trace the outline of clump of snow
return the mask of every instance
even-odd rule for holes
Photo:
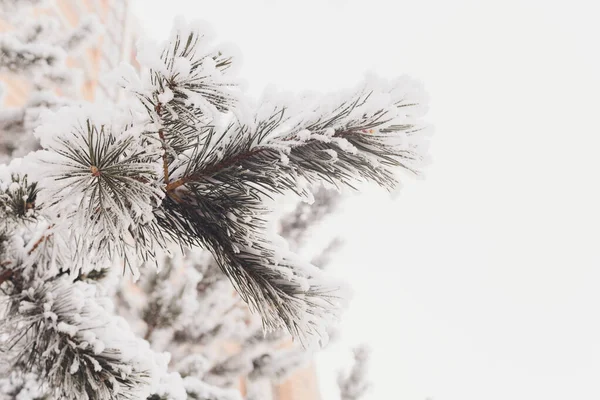
[[[241,394],[236,389],[224,389],[209,385],[196,378],[190,377],[183,378],[183,383],[187,392],[192,398],[196,398],[208,400],[242,400]]]
[[[71,325],[64,322],[61,322],[57,324],[57,330],[60,332],[65,333],[72,337],[75,336],[78,331],[78,330],[77,326]]]

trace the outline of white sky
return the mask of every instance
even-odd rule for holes
[[[372,193],[349,205],[343,220],[352,230],[348,236],[348,245],[335,270],[353,284],[357,295],[345,322],[345,343],[370,342],[374,350],[371,375],[376,385],[367,400],[527,400],[600,399],[600,235],[599,148],[600,64],[598,48],[600,29],[593,1],[513,1],[419,0],[321,1],[175,0],[153,2],[138,0],[135,9],[145,30],[155,38],[165,38],[175,14],[208,20],[224,40],[236,43],[244,54],[241,74],[252,93],[259,93],[267,82],[287,90],[329,90],[353,85],[369,70],[391,77],[405,72],[425,82],[431,99],[429,120],[436,126],[431,148],[434,160],[424,181],[409,181],[394,203],[380,193]],[[325,400],[335,400],[328,383],[334,376],[323,370]],[[341,353],[335,351],[324,357],[322,365],[332,365]]]

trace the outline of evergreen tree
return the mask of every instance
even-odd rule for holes
[[[277,234],[272,219],[276,197],[291,193],[311,202],[315,185],[357,188],[366,181],[394,190],[399,170],[417,174],[424,158],[423,100],[420,87],[406,77],[393,81],[371,78],[353,90],[322,98],[304,96],[288,99],[270,95],[256,104],[243,95],[229,71],[236,60],[223,49],[213,46],[212,36],[203,28],[178,22],[165,45],[144,44],[139,50],[140,74],[124,66],[118,81],[129,97],[117,107],[73,103],[35,119],[35,136],[42,148],[0,167],[0,286],[2,297],[0,344],[1,367],[10,372],[4,393],[32,393],[29,398],[100,399],[234,399],[240,394],[227,388],[242,374],[254,379],[283,377],[310,355],[300,346],[274,351],[284,338],[283,328],[305,347],[326,337],[343,301],[339,284],[328,279],[325,272],[295,255],[290,249],[298,245],[309,219],[305,205],[282,223],[282,233],[297,245],[288,246]],[[74,35],[39,46],[26,46],[31,29],[9,34],[0,40],[0,68],[44,78],[40,88],[57,76],[65,54],[52,50],[83,42]],[[115,284],[115,269],[142,278],[135,287],[145,304],[132,307],[134,285]],[[234,339],[243,349],[226,357],[217,351],[223,338]],[[9,145],[0,150],[13,156],[22,154]],[[258,317],[251,316],[240,304],[241,298]],[[34,128],[21,123],[20,134]],[[140,320],[140,328],[124,320]],[[158,274],[147,271],[159,265]],[[166,369],[172,356],[171,373]]]

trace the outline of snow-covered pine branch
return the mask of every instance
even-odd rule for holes
[[[2,34],[0,37],[0,72],[9,71],[13,73],[22,72],[31,73],[43,73],[48,71],[64,62],[66,55],[64,51],[57,47],[41,45],[36,43],[23,43],[17,39],[14,35],[8,34]]]
[[[156,392],[149,396],[146,400],[242,400],[240,392],[235,389],[226,389],[210,385],[194,377],[188,376],[183,378],[177,373],[163,374],[163,379],[159,384]]]
[[[17,108],[7,108],[0,111],[0,163],[7,163],[14,157],[26,155],[33,150],[39,148],[39,142],[33,134],[33,130],[39,125],[39,120],[40,114],[49,109],[56,109],[70,103],[69,99],[60,97],[49,91],[36,91],[31,94],[23,107]]]
[[[354,362],[350,370],[345,373],[340,373],[338,380],[338,386],[340,390],[340,400],[358,400],[362,398],[369,388],[370,384],[368,380],[368,363],[370,351],[364,344],[354,349]]]
[[[99,20],[95,15],[91,14],[83,17],[78,26],[58,38],[56,44],[65,49],[71,54],[77,54],[84,49],[99,35],[105,31]]]
[[[310,228],[318,223],[327,215],[333,212],[339,204],[342,196],[333,190],[321,186],[314,189],[312,194],[313,198],[310,203],[304,201],[300,202],[294,210],[288,215],[282,218],[280,230],[282,235],[288,242],[294,251],[305,243],[306,237],[310,232]]]
[[[287,349],[282,349],[277,352],[264,354],[253,361],[253,368],[248,375],[251,380],[267,379],[272,382],[277,383],[282,383],[288,378],[297,370],[309,364],[313,359],[314,353],[307,351],[300,347],[295,347]]]
[[[331,263],[333,258],[340,250],[344,245],[344,241],[339,237],[330,240],[325,248],[321,250],[321,252],[311,259],[311,263],[319,268],[323,268]]]
[[[330,281],[324,272],[294,255],[275,232],[272,222],[273,198],[288,192],[310,200],[312,186],[325,182],[331,186],[356,188],[367,181],[391,190],[396,187],[400,170],[417,174],[426,156],[425,128],[421,120],[424,102],[419,85],[406,78],[393,81],[371,78],[356,89],[322,98],[264,99],[254,111],[229,74],[236,58],[212,44],[210,34],[193,26],[178,23],[165,46],[145,46],[139,50],[140,76],[131,69],[123,69],[120,82],[132,96],[119,109],[72,105],[43,115],[41,126],[35,130],[43,149],[0,167],[0,212],[5,222],[0,226],[0,281],[8,296],[5,333],[0,339],[18,351],[12,365],[25,373],[46,373],[45,385],[54,393],[69,389],[67,396],[85,396],[91,384],[101,389],[96,398],[107,399],[117,396],[115,389],[147,392],[147,365],[129,357],[119,341],[114,342],[117,353],[96,352],[83,332],[95,332],[116,324],[115,317],[91,291],[95,284],[89,277],[120,259],[137,277],[139,265],[171,253],[174,247],[206,249],[246,303],[261,316],[264,330],[278,332],[284,327],[304,344],[310,339],[326,337],[329,323],[336,317],[343,299],[339,285]],[[179,293],[155,281],[153,287],[161,296],[150,301],[145,318],[148,340],[154,331],[172,324],[181,332],[190,333],[181,316],[186,312],[176,304]],[[241,366],[264,359],[265,352],[256,350],[248,358],[240,357]],[[84,293],[80,302],[72,305],[70,298],[75,291]],[[172,319],[156,319],[156,313],[171,313]],[[33,351],[48,346],[59,353]],[[224,326],[221,320],[203,334]],[[122,327],[122,338],[135,337]],[[29,327],[23,337],[17,333],[22,326]],[[185,289],[192,300],[196,291]],[[80,307],[91,310],[92,319]],[[91,325],[94,318],[104,325]],[[267,364],[256,370],[268,371]]]
[[[3,314],[2,334],[10,337],[5,346],[14,366],[21,370],[35,372],[42,376],[45,392],[64,399],[91,399],[136,398],[149,396],[160,373],[161,362],[155,360],[147,342],[135,337],[124,320],[114,317],[108,310],[111,301],[96,294],[96,286],[81,282],[73,282],[64,276],[48,281],[35,280],[27,283],[28,288],[9,296]]]
[[[144,274],[136,286],[143,294],[126,284],[121,288],[117,297],[125,300],[119,314],[126,315],[129,321],[141,320],[146,324],[139,334],[148,338],[154,350],[167,351],[172,355],[171,368],[185,378],[197,378],[207,383],[221,387],[233,387],[244,377],[253,383],[267,381],[281,382],[301,367],[310,362],[314,353],[303,348],[297,343],[291,344],[289,336],[283,331],[273,332],[265,335],[261,328],[260,319],[248,313],[240,298],[231,291],[229,282],[212,257],[205,251],[190,251],[183,257],[178,255],[159,261],[160,269],[159,274]],[[339,202],[340,193],[320,187],[316,189],[312,206],[299,201],[293,210],[281,214],[281,222],[277,224],[281,236],[287,239],[291,248],[301,249],[310,235],[327,216],[335,210],[334,205]],[[220,347],[227,343],[238,343],[240,348],[231,353],[221,354]],[[195,292],[189,289],[195,285]]]
[[[38,375],[29,373],[25,374],[13,371],[5,376],[0,377],[0,400],[51,400],[46,394],[39,379]]]
[[[299,329],[296,325],[299,315],[306,314],[302,307],[312,299],[325,297],[330,290],[309,277],[320,275],[311,269],[300,278],[314,281],[307,284],[317,290],[305,292],[294,280],[298,276],[292,273],[287,285],[282,286],[287,271],[299,271],[298,266],[275,250],[265,233],[267,228],[264,219],[269,212],[263,199],[289,190],[304,196],[309,194],[302,182],[315,183],[323,180],[336,185],[353,185],[358,182],[369,180],[393,190],[397,182],[394,167],[416,172],[422,161],[420,135],[421,126],[412,118],[419,116],[417,99],[411,97],[411,87],[377,86],[366,85],[348,100],[326,109],[309,109],[310,114],[288,115],[285,107],[276,107],[262,120],[258,114],[254,126],[241,125],[234,121],[221,131],[211,127],[203,137],[206,144],[190,153],[188,157],[175,159],[169,168],[172,181],[166,185],[167,195],[163,201],[166,217],[158,219],[161,226],[178,238],[187,238],[209,248],[243,297],[262,314],[267,328],[276,329],[284,325],[296,335],[312,330],[310,323]],[[234,217],[229,227],[221,224],[222,214]]]
[[[70,242],[77,243],[72,272],[78,272],[86,256],[93,256],[85,261],[94,263],[116,254],[131,263],[151,258],[157,246],[166,248],[166,237],[185,246],[198,245],[208,249],[246,302],[262,315],[265,328],[271,330],[286,327],[294,336],[302,338],[323,334],[322,322],[334,315],[337,308],[336,286],[326,282],[319,270],[298,260],[274,241],[270,234],[267,219],[271,211],[265,199],[289,191],[302,196],[310,195],[306,185],[326,181],[332,184],[352,186],[361,181],[371,181],[392,190],[397,183],[396,168],[416,172],[423,161],[420,118],[422,111],[420,93],[412,81],[404,79],[393,82],[372,79],[348,94],[337,95],[304,111],[293,105],[262,105],[251,124],[241,124],[235,117],[225,125],[197,125],[205,118],[221,118],[232,104],[230,92],[221,95],[223,70],[231,60],[201,46],[204,35],[177,31],[158,59],[152,59],[149,80],[134,92],[147,112],[145,126],[139,122],[140,116],[121,122],[114,113],[83,109],[63,109],[36,131],[45,150],[34,157],[42,162],[45,180],[40,192],[46,219],[52,221],[62,215],[55,229],[70,233]],[[180,121],[185,122],[185,129],[180,129]]]

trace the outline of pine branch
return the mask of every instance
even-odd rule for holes
[[[169,250],[170,241],[185,247],[199,246],[210,251],[243,300],[261,315],[265,330],[285,329],[303,341],[326,334],[325,324],[336,317],[340,307],[339,285],[327,281],[320,270],[298,259],[274,236],[269,221],[272,211],[268,200],[288,191],[307,198],[313,185],[324,182],[354,188],[361,182],[372,182],[390,190],[396,188],[398,169],[418,174],[423,158],[421,103],[413,83],[405,79],[396,82],[370,81],[352,93],[317,100],[302,98],[303,110],[281,101],[262,104],[252,119],[227,113],[237,104],[229,82],[223,75],[229,66],[229,59],[220,52],[204,46],[205,35],[178,28],[168,46],[159,55],[139,53],[150,65],[148,81],[130,87],[142,107],[131,113],[103,112],[85,108],[63,109],[47,119],[36,132],[44,149],[31,158],[44,164],[38,205],[44,209],[39,224],[30,228],[52,227],[52,240],[26,241],[32,246],[24,261],[32,272],[43,263],[49,269],[56,270],[56,252],[63,252],[71,258],[59,267],[76,277],[100,266],[104,261],[118,257],[134,270],[138,263],[155,259],[157,249]]]
[[[93,270],[87,273],[83,274],[81,274],[78,278],[78,280],[92,282],[99,282],[105,279],[110,273],[110,268],[100,268],[102,269]]]
[[[235,166],[244,161],[267,150],[267,149],[256,148],[237,155],[229,159],[220,162],[212,166],[188,176],[183,177],[167,185],[167,190],[170,194],[176,189],[186,184],[195,182],[196,181],[201,181],[204,179],[209,178],[214,174],[224,171],[231,167]]]
[[[172,232],[173,239],[188,238],[201,246],[210,249],[223,271],[228,275],[243,300],[247,302],[251,308],[260,312],[266,329],[273,330],[285,326],[297,337],[304,338],[308,335],[318,334],[318,319],[323,318],[335,309],[336,297],[333,293],[334,289],[323,286],[312,278],[311,273],[304,272],[300,264],[294,264],[284,258],[280,262],[271,242],[262,236],[267,230],[262,215],[266,210],[251,196],[233,198],[234,193],[228,194],[219,190],[211,192],[197,192],[190,196],[181,194],[186,204],[177,203],[166,197],[163,206],[169,211],[163,216],[157,215],[158,223],[165,229]],[[249,224],[241,219],[254,213],[253,219]],[[228,224],[223,224],[223,215],[229,216]],[[304,314],[304,324],[300,324],[298,318]],[[252,210],[245,208],[253,204],[257,207]],[[312,316],[307,315],[308,307]]]
[[[253,115],[245,115],[248,107],[229,74],[232,57],[212,46],[208,33],[178,26],[164,49],[141,48],[138,55],[144,73],[141,79],[132,73],[123,79],[133,102],[122,111],[80,107],[68,107],[44,118],[36,133],[43,149],[8,167],[0,166],[0,280],[4,303],[0,340],[15,372],[38,374],[51,397],[96,399],[171,398],[214,399],[239,398],[236,393],[222,391],[196,379],[161,372],[145,342],[134,337],[122,320],[115,318],[101,286],[94,283],[114,260],[122,261],[137,275],[137,266],[171,251],[174,246],[209,249],[223,277],[200,277],[194,266],[177,277],[169,268],[155,279],[142,279],[150,295],[138,311],[146,326],[145,339],[159,338],[156,330],[170,328],[185,342],[194,339],[208,344],[217,335],[240,338],[249,348],[230,359],[207,366],[207,374],[226,381],[241,373],[280,376],[301,361],[299,346],[292,348],[286,364],[271,349],[282,340],[284,327],[304,345],[309,339],[326,337],[328,324],[337,317],[343,299],[337,284],[328,281],[320,270],[296,257],[272,230],[272,198],[290,192],[310,198],[313,186],[323,183],[354,188],[367,181],[391,190],[397,186],[399,169],[417,174],[424,157],[419,89],[405,78],[395,82],[371,81],[353,92],[322,99],[299,98],[296,104],[279,99],[264,102]],[[34,87],[68,83],[71,75],[63,63],[65,54],[54,46],[59,42],[72,50],[88,36],[89,26],[46,44],[42,23],[22,34],[0,36],[0,69],[35,74]],[[35,126],[28,111],[0,115],[3,131],[28,132]],[[263,338],[257,321],[238,308],[239,298],[260,315],[265,330],[278,333]],[[165,386],[150,394],[149,382],[157,372]],[[206,318],[195,324],[183,321],[200,310]],[[186,307],[201,298],[206,308]],[[245,333],[233,332],[243,323]],[[234,297],[229,281],[240,296]],[[30,182],[20,178],[30,172]],[[301,222],[292,229],[304,230]]]
[[[5,190],[0,189],[0,215],[7,219],[12,218],[24,220],[33,220],[37,211],[36,200],[40,189],[37,182],[29,182],[27,176],[12,175],[10,183]]]
[[[338,384],[340,391],[340,400],[358,400],[363,397],[368,390],[370,385],[367,378],[369,355],[370,354],[369,349],[363,345],[354,349],[354,362],[350,371],[346,374],[340,374],[338,378]]]
[[[189,400],[243,400],[238,390],[234,389],[223,389],[209,385],[197,379],[190,377],[184,378],[184,384]]]
[[[62,109],[53,118],[54,123],[42,126],[38,131],[43,139],[42,144],[46,150],[38,154],[43,163],[58,166],[58,173],[47,170],[47,186],[43,192],[46,212],[56,209],[56,213],[66,215],[67,219],[62,218],[61,223],[75,228],[77,257],[84,257],[92,264],[114,253],[123,258],[131,266],[137,264],[137,259],[147,260],[153,256],[155,242],[161,240],[161,236],[153,231],[153,227],[147,223],[154,208],[164,193],[154,184],[156,176],[154,164],[155,151],[151,146],[139,147],[134,128],[127,124],[95,125],[88,115],[88,110],[81,108],[76,116],[76,125],[62,129],[62,121],[65,116],[73,118],[73,111]],[[127,240],[130,236],[136,240],[133,244]]]
[[[322,269],[326,267],[331,261],[333,257],[339,250],[344,244],[343,239],[339,238],[333,238],[327,245],[318,255],[311,260],[312,264]]]
[[[17,39],[9,34],[4,34],[0,36],[0,70],[6,70],[14,73],[19,72],[33,73],[37,71],[42,71],[47,70],[62,63],[65,58],[65,54],[60,49],[49,46],[41,46],[37,44],[22,43]]]
[[[296,336],[302,336],[308,332],[315,333],[310,326],[300,327],[297,322],[301,315],[306,315],[305,307],[318,297],[333,303],[330,290],[313,286],[316,290],[311,293],[301,289],[302,284],[294,282],[294,272],[299,267],[284,260],[276,261],[276,255],[265,235],[266,225],[263,219],[267,212],[262,198],[292,190],[300,195],[306,195],[307,189],[297,186],[296,179],[300,175],[310,183],[326,180],[335,185],[344,184],[351,186],[356,180],[370,180],[390,189],[394,188],[397,182],[390,168],[400,167],[416,173],[412,165],[421,162],[417,147],[411,147],[410,139],[420,128],[412,124],[394,125],[395,117],[393,110],[369,107],[369,99],[374,92],[367,90],[358,94],[352,101],[343,103],[330,114],[319,114],[317,120],[304,120],[300,118],[293,126],[284,109],[276,109],[264,120],[260,120],[252,127],[232,124],[220,133],[210,131],[204,139],[204,146],[191,154],[185,166],[183,175],[168,186],[160,214],[155,214],[160,226],[171,233],[172,237],[208,248],[243,298],[254,309],[261,313],[266,329],[276,329],[284,325]],[[275,133],[285,122],[292,126],[286,132]],[[397,108],[414,106],[409,102],[397,100]],[[232,216],[225,225],[222,215]],[[404,140],[405,144],[397,145],[394,140]],[[325,306],[318,314],[327,313]],[[312,278],[300,275],[300,280]],[[170,195],[175,191],[177,200]]]
[[[60,27],[59,21],[55,18],[47,16],[40,16],[32,20],[25,21],[25,25],[21,27],[16,31],[14,33],[19,40],[24,43],[42,43],[46,41],[50,38],[55,37]]]
[[[93,41],[103,30],[101,23],[95,15],[91,14],[82,18],[79,25],[67,33],[64,37],[59,40],[58,45],[62,48],[67,50],[71,53],[76,53],[80,50],[86,47],[86,45]]]
[[[336,191],[322,187],[319,187],[313,190],[313,200],[312,204],[305,202],[300,202],[292,212],[284,217],[281,222],[280,234],[285,238],[294,250],[300,247],[310,233],[311,228],[320,223],[327,215],[332,213],[340,203],[342,195]],[[319,266],[323,263],[312,263],[314,265]]]
[[[252,380],[268,379],[272,382],[277,383],[283,382],[291,376],[295,371],[308,365],[313,358],[314,354],[305,350],[297,347],[289,349],[282,349],[271,354],[267,353],[255,358],[252,365],[253,367],[248,376]]]
[[[11,298],[12,305],[2,327],[3,337],[14,367],[25,372],[39,371],[52,394],[63,399],[90,398],[99,400],[130,399],[147,390],[150,380],[150,372],[139,368],[151,367],[142,363],[141,355],[132,355],[132,351],[139,345],[122,326],[111,318],[96,297],[94,286],[80,282],[72,283],[64,279],[58,279],[20,293]]]

